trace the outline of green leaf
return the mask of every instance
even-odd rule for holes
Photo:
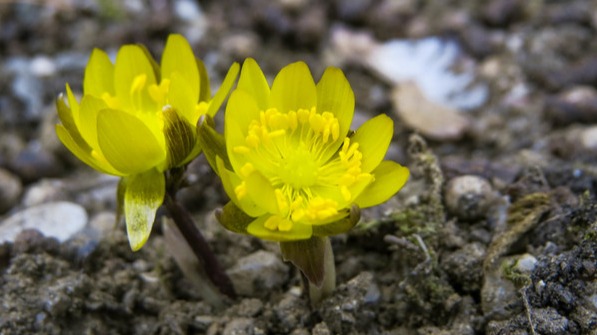
[[[255,219],[248,215],[238,207],[230,200],[223,208],[216,210],[215,215],[219,222],[227,229],[233,232],[247,234],[246,227]]]
[[[313,236],[330,236],[339,234],[344,233],[348,231],[354,227],[358,222],[360,218],[360,208],[354,204],[350,209],[350,210],[348,215],[342,219],[328,224],[322,225],[313,225]]]
[[[280,242],[280,247],[284,260],[292,262],[305,276],[310,282],[318,287],[321,287],[323,283],[325,275],[325,263],[324,259],[326,247],[326,237],[320,237],[314,236],[309,239],[305,240],[286,242]]]
[[[145,244],[151,232],[157,211],[163,202],[165,191],[165,179],[164,174],[156,169],[152,169],[143,173],[133,175],[127,178],[124,199],[124,207],[128,238],[132,250],[137,251]]]

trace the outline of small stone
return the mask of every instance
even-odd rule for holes
[[[560,127],[569,125],[575,123],[584,124],[597,122],[597,90],[592,87],[579,85],[566,90],[558,95],[548,97],[545,105],[546,109],[546,116],[554,126]]]
[[[197,20],[203,20],[203,14],[200,7],[198,3],[190,0],[178,0],[174,2],[174,13],[177,18],[184,21],[191,22]]]
[[[330,335],[332,334],[330,330],[325,322],[320,322],[313,327],[311,335]]]
[[[30,70],[33,75],[39,77],[49,77],[55,74],[57,70],[56,66],[53,60],[45,56],[37,56],[31,60],[30,66]]]
[[[481,219],[486,217],[491,203],[495,196],[491,186],[487,180],[481,177],[470,175],[465,175],[451,179],[446,186],[445,193],[445,200],[448,211],[460,219],[466,221]]]
[[[0,214],[7,212],[10,209],[17,203],[22,192],[22,184],[19,178],[10,172],[0,168]]]
[[[30,186],[25,192],[22,202],[24,207],[31,207],[45,203],[67,200],[67,192],[63,180],[53,179],[42,179],[42,180]]]
[[[27,229],[36,229],[46,236],[55,238],[62,243],[84,228],[88,220],[87,214],[84,208],[76,204],[67,202],[52,202],[28,208],[15,213],[0,223],[0,243],[9,241],[12,242],[19,233]]]
[[[447,106],[436,103],[430,100],[425,96],[420,88],[414,82],[408,82],[397,86],[392,92],[392,100],[395,110],[402,121],[409,127],[427,137],[436,140],[457,140],[461,138],[469,128],[470,124],[469,120],[465,117],[457,110]]]
[[[534,270],[537,263],[537,259],[532,255],[528,254],[523,254],[517,261],[515,265],[515,269],[519,272],[527,275],[531,275],[532,271]]]
[[[239,259],[233,267],[227,271],[232,281],[237,293],[241,295],[264,296],[271,293],[272,289],[280,288],[288,278],[289,267],[284,264],[276,254],[266,251],[261,250]]]
[[[222,332],[222,335],[250,335],[255,334],[254,330],[255,326],[254,324],[254,320],[250,318],[235,318],[228,322]]]
[[[40,143],[32,142],[9,163],[9,169],[18,175],[25,182],[30,182],[38,180],[42,178],[53,177],[60,175],[63,171],[64,168],[57,158],[51,153],[45,150]]]

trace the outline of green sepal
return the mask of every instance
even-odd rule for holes
[[[348,215],[342,219],[328,224],[320,225],[313,225],[313,236],[330,236],[339,234],[344,233],[348,231],[354,227],[358,222],[360,218],[360,209],[357,205],[353,205],[350,209]]]
[[[216,162],[216,157],[219,156],[223,161],[226,168],[232,171],[232,167],[227,152],[224,136],[220,134],[214,129],[215,125],[213,118],[209,115],[205,115],[197,128],[197,134],[199,143],[209,164],[216,173],[219,174]]]
[[[239,208],[230,200],[225,206],[215,211],[215,216],[222,226],[231,231],[237,233],[247,234],[247,227],[254,219],[246,214],[246,213]]]
[[[124,214],[124,206],[125,196],[127,184],[127,177],[122,177],[119,181],[117,186],[116,195],[117,202],[116,205],[116,223],[120,222],[120,221]]]
[[[127,178],[126,190],[124,196],[124,208],[128,239],[132,250],[137,251],[145,244],[151,232],[157,211],[163,202],[165,193],[165,177],[163,173],[156,169],[152,169],[143,173],[133,175]]]
[[[300,269],[309,282],[317,287],[321,287],[323,283],[325,275],[325,259],[326,241],[327,237],[320,237],[314,236],[309,239],[305,240],[285,242],[280,242],[280,246],[284,261],[291,261],[296,267]]]
[[[166,141],[168,157],[168,167],[177,167],[189,161],[188,156],[193,152],[197,142],[197,138],[194,130],[191,124],[179,115],[177,111],[170,107],[165,107],[163,111],[164,123],[164,133]]]

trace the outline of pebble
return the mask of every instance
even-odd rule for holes
[[[277,254],[267,251],[261,250],[239,259],[233,267],[228,270],[228,274],[232,281],[238,295],[265,296],[270,293],[272,289],[279,288],[285,283],[289,275],[289,269],[287,265],[283,263]]]
[[[23,189],[22,184],[19,178],[10,172],[1,168],[0,169],[0,214],[5,213],[15,205],[18,201]]]
[[[43,179],[31,185],[30,185],[23,196],[22,205],[25,207],[30,207],[45,203],[66,200],[68,197],[66,188],[64,182],[58,179]]]
[[[548,97],[545,104],[546,110],[546,116],[554,126],[561,127],[576,123],[584,124],[597,122],[597,90],[589,86],[574,86],[555,96]]]
[[[395,111],[402,121],[409,127],[426,137],[435,140],[457,140],[461,138],[470,127],[470,121],[457,110],[434,102],[428,99],[417,85],[412,82],[398,85],[392,92],[391,97]]]
[[[467,221],[481,219],[487,217],[488,210],[495,196],[492,188],[489,182],[485,179],[481,177],[473,175],[466,175],[453,178],[447,183],[445,190],[445,200],[448,211],[463,221]]]
[[[9,161],[9,168],[21,178],[25,182],[30,182],[38,180],[42,178],[59,176],[63,172],[64,167],[60,161],[51,153],[44,149],[40,143],[35,141],[31,143],[11,161]]]
[[[53,237],[62,242],[68,239],[84,228],[88,221],[88,217],[84,208],[77,204],[66,202],[53,202],[27,208],[15,213],[0,223],[0,243],[9,241],[12,242],[21,231],[28,229],[37,229],[47,237]]]
[[[228,322],[222,332],[222,335],[252,335],[257,333],[255,327],[254,320],[250,318],[235,318]]]

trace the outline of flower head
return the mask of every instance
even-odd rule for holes
[[[366,122],[354,133],[348,132],[354,113],[354,94],[342,71],[336,68],[328,68],[316,85],[306,64],[299,62],[288,65],[277,75],[270,89],[263,73],[254,60],[248,58],[243,65],[238,86],[233,92],[227,105],[225,119],[225,152],[216,157],[215,164],[226,191],[235,207],[253,218],[242,225],[227,219],[228,214],[222,213],[219,220],[231,230],[244,232],[265,239],[284,242],[309,239],[313,236],[326,236],[347,231],[358,221],[358,208],[374,206],[386,201],[403,186],[409,175],[409,170],[394,162],[383,160],[393,135],[393,121],[383,114]]]
[[[233,65],[218,93],[211,99],[208,78],[202,63],[196,59],[188,42],[180,35],[169,35],[159,66],[144,47],[139,45],[125,45],[119,49],[114,65],[104,51],[95,49],[92,53],[85,71],[82,101],[78,102],[67,83],[66,88],[66,101],[62,96],[56,101],[61,124],[56,125],[57,135],[64,145],[83,162],[101,172],[122,177],[119,192],[122,196],[129,240],[133,250],[139,249],[147,240],[157,209],[162,203],[165,191],[165,178],[163,172],[171,168],[183,166],[198,155],[201,150],[197,140],[196,125],[200,116],[204,114],[215,115],[238,74],[238,64]]]

